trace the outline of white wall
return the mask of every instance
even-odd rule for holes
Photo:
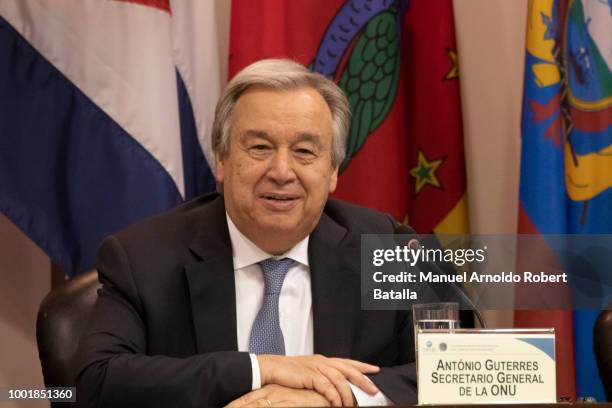
[[[454,7],[459,57],[462,105],[464,126],[471,232],[477,234],[514,234],[517,230],[520,151],[520,120],[522,99],[527,7],[527,0],[454,0]],[[485,312],[485,318],[491,327],[511,327],[513,323],[513,310]],[[511,291],[506,290],[498,296],[512,296]]]
[[[39,387],[43,386],[42,372],[39,361],[35,337],[36,316],[40,302],[50,289],[50,259],[5,217],[0,213],[0,386],[18,386]],[[44,402],[12,404],[0,402],[0,406],[8,408],[43,407],[49,404]]]

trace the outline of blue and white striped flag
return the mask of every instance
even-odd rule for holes
[[[227,6],[222,2],[169,0],[2,0],[0,6],[0,210],[33,240],[70,276],[92,268],[96,249],[103,237],[138,219],[167,210],[185,200],[214,188],[209,137],[215,103],[226,78],[227,54],[227,29],[229,12],[217,8]]]

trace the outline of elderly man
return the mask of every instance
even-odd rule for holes
[[[348,102],[340,89],[331,81],[289,60],[262,60],[247,67],[232,80],[218,104],[213,129],[213,146],[220,194],[207,195],[187,203],[166,214],[139,223],[105,240],[99,252],[97,265],[102,286],[90,329],[81,342],[82,364],[78,375],[77,398],[81,406],[200,406],[223,405],[288,406],[408,403],[416,401],[413,361],[414,348],[410,318],[406,311],[365,311],[360,309],[360,234],[365,233],[393,233],[396,223],[386,215],[328,198],[336,186],[350,120]]]

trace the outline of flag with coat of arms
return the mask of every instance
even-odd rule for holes
[[[530,0],[528,12],[524,98],[523,105],[519,229],[520,233],[545,234],[612,234],[612,73],[612,2],[600,0]],[[557,332],[558,396],[593,396],[599,401],[605,400],[598,374],[593,349],[593,325],[600,310],[566,310],[544,311],[516,311],[515,324],[519,327],[535,326],[544,327],[555,326]],[[612,284],[609,275],[600,277],[604,283]]]
[[[463,137],[459,91],[459,64],[456,46],[452,1],[448,0],[432,2],[400,0],[314,0],[306,2],[289,2],[282,0],[232,0],[229,78],[250,63],[263,58],[291,58],[336,81],[347,95],[353,116],[347,147],[347,158],[341,166],[341,173],[335,197],[389,213],[399,220],[410,224],[420,233],[465,233],[469,230]]]

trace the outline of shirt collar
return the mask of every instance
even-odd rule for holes
[[[260,262],[266,259],[271,258],[280,259],[285,258],[289,258],[306,266],[309,267],[308,254],[308,250],[309,236],[306,237],[285,253],[277,256],[270,254],[260,248],[240,232],[226,212],[226,216],[228,227],[233,253],[233,261],[234,269],[237,270]]]

